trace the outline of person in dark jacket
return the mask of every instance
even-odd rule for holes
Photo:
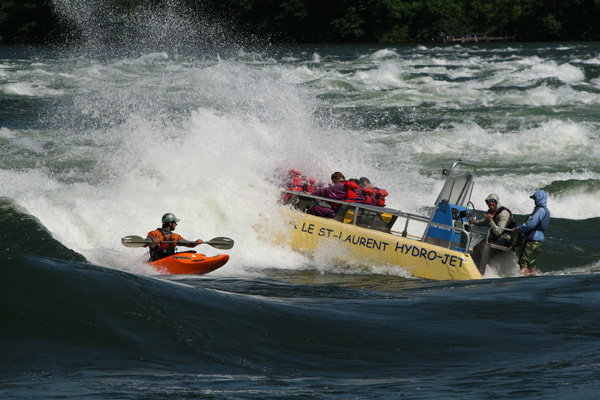
[[[487,213],[484,213],[484,218],[479,220],[471,219],[471,223],[476,226],[482,226],[491,228],[490,234],[488,242],[499,246],[510,247],[512,242],[512,237],[510,229],[513,229],[516,225],[513,218],[512,212],[507,208],[501,205],[498,195],[492,193],[486,198],[485,202],[488,207]],[[484,249],[486,245],[485,239],[473,248],[473,258],[480,271],[485,271],[485,266],[480,265],[482,258]],[[490,258],[498,254],[501,250],[496,250],[491,253]]]
[[[542,244],[545,238],[544,232],[548,227],[550,219],[550,212],[547,206],[547,195],[545,191],[541,190],[537,190],[530,198],[534,200],[535,207],[532,213],[523,224],[515,228],[515,232],[524,234],[524,244],[520,254],[518,263],[523,274],[532,276],[536,276],[536,268],[537,258],[541,251]]]

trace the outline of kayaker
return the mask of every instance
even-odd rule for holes
[[[344,176],[341,172],[335,172],[331,175],[332,185],[322,188],[314,190],[312,194],[317,196],[331,198],[331,199],[340,200],[351,202],[356,202],[357,191],[359,188],[358,184],[346,180]],[[331,207],[321,206],[317,205],[313,206],[312,211],[314,215],[330,218],[335,218],[341,203],[333,203]]]
[[[547,193],[543,190],[538,190],[529,197],[535,201],[535,207],[531,215],[529,215],[524,224],[519,226],[514,229],[517,233],[521,233],[525,235],[525,243],[520,254],[518,263],[521,269],[523,275],[535,276],[537,259],[541,251],[542,244],[545,238],[544,232],[548,227],[550,219],[550,212],[547,207]]]
[[[198,245],[203,243],[203,240],[199,239],[195,241],[188,241],[178,234],[173,233],[179,220],[171,213],[163,214],[162,221],[162,227],[148,233],[147,239],[152,240],[152,244],[148,244],[150,255],[150,261],[155,261],[171,255],[175,254],[176,246],[196,247]],[[165,241],[171,241],[182,242],[180,243],[162,243]]]
[[[487,226],[491,228],[490,235],[488,239],[488,243],[492,243],[499,246],[510,247],[512,242],[512,237],[511,232],[503,229],[513,229],[516,225],[513,218],[512,212],[507,208],[500,205],[499,196],[492,193],[484,200],[489,210],[484,214],[484,218],[479,220],[471,219],[470,222],[476,226]],[[485,267],[480,264],[486,242],[485,240],[477,244],[473,249],[473,259],[481,271],[485,271]],[[495,254],[492,252],[489,257],[492,258]]]

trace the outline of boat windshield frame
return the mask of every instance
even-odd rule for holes
[[[449,170],[445,169],[441,172],[447,176],[446,180],[435,202],[435,209],[439,206],[440,202],[444,202],[467,208],[471,198],[474,182],[474,178],[476,170],[476,166],[458,159]]]

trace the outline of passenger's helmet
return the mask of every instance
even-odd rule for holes
[[[179,222],[180,220],[176,218],[174,214],[170,213],[166,213],[168,214],[163,215],[162,219],[162,223],[164,224],[172,222]]]

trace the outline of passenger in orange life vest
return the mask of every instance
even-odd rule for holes
[[[310,179],[305,176],[302,176],[302,183],[303,183],[302,187],[303,191],[307,193],[312,194],[315,189],[316,184],[316,180],[314,178],[310,178]]]
[[[316,180],[313,178],[309,178],[301,174],[298,170],[292,169],[288,171],[287,175],[284,180],[283,185],[286,189],[290,191],[301,192],[312,194],[313,191],[317,186]],[[287,204],[291,198],[291,194],[282,194],[282,203]]]
[[[312,194],[316,196],[325,197],[338,200],[342,200],[350,202],[356,202],[357,191],[359,187],[356,183],[347,181],[341,172],[336,172],[331,175],[332,185],[322,188],[314,190]],[[332,203],[331,208],[322,206],[313,206],[312,211],[314,215],[331,218],[335,218],[337,211],[340,207],[340,203]]]
[[[171,255],[175,254],[176,246],[179,245],[193,248],[204,242],[200,239],[191,242],[186,240],[181,236],[173,232],[179,220],[172,213],[168,213],[162,216],[162,227],[148,233],[147,238],[153,241],[148,245],[150,254],[150,261],[155,261]],[[185,241],[185,243],[162,243],[165,241]]]
[[[358,182],[362,192],[365,194],[366,198],[365,204],[383,207],[385,206],[385,199],[388,195],[388,192],[384,189],[380,189],[374,186],[369,179],[365,177],[361,177]]]
[[[287,175],[284,179],[283,186],[286,190],[299,192],[303,192],[303,184],[300,172],[294,169],[288,171]],[[282,194],[282,197],[281,201],[283,204],[287,204],[291,198],[291,194]]]
[[[288,176],[287,185],[286,183],[287,190],[294,191],[302,192],[303,190],[303,184],[301,174],[300,172],[294,169],[292,169],[288,171]]]
[[[370,199],[365,193],[363,190],[356,190],[356,202],[362,204],[369,204],[366,202],[371,200]],[[359,185],[359,189],[360,189],[359,180],[354,178],[350,178],[352,179],[347,179],[351,182],[353,182]]]

